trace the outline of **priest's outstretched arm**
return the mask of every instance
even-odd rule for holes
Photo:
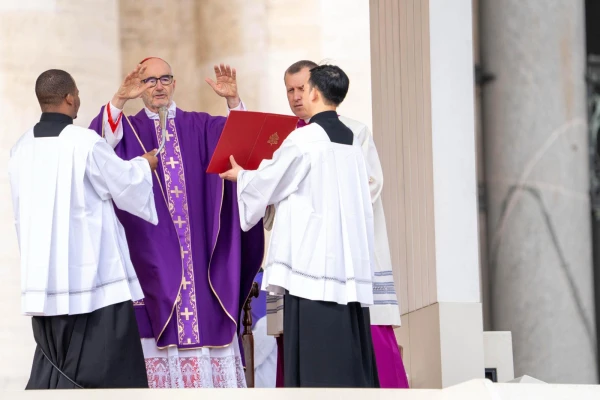
[[[130,161],[125,161],[118,157],[110,146],[103,141],[98,141],[90,153],[86,167],[86,174],[99,196],[104,200],[112,199],[117,207],[155,225],[159,224],[155,206],[153,190],[152,169],[156,167],[158,161],[154,155],[146,155],[134,158]]]
[[[280,148],[273,154],[273,160],[264,160],[256,171],[243,170],[231,156],[232,169],[220,175],[222,178],[233,181],[237,181],[237,188],[240,219],[242,230],[248,231],[264,217],[267,206],[278,203],[297,191],[299,184],[306,176],[310,169],[310,163],[298,147],[286,139]]]

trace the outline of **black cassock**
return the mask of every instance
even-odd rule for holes
[[[34,338],[37,343],[30,378],[25,389],[117,388],[147,388],[148,384],[143,353],[132,302],[128,301],[99,309],[91,313],[75,315],[66,315],[43,317],[32,317],[32,323]]]
[[[294,296],[286,293],[284,299],[284,333],[283,337],[284,347],[284,387],[340,387],[379,388],[379,382],[371,335],[369,309],[356,302],[343,305],[331,302],[315,301]],[[340,121],[335,111],[326,111],[318,114],[311,119],[311,123],[317,123],[324,129],[332,142],[352,145],[354,137],[353,132]]]
[[[379,382],[371,337],[369,309],[357,303],[351,303],[344,305],[328,302],[309,300],[286,294],[284,298],[284,387],[304,387],[379,388]]]

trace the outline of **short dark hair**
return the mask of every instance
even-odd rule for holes
[[[334,65],[322,65],[314,67],[310,71],[310,77],[308,82],[310,86],[316,87],[321,93],[324,99],[324,104],[338,106],[344,100],[349,88],[349,78],[342,69]]]
[[[290,66],[289,66],[285,72],[284,77],[288,74],[292,75],[297,73],[301,71],[302,69],[306,68],[311,69],[318,66],[318,64],[312,61],[308,60],[301,60],[294,63]]]
[[[76,89],[76,85],[74,80],[69,73],[62,70],[55,69],[51,69],[44,72],[37,78],[35,86],[35,92],[40,105],[41,107],[50,106],[56,106],[60,105],[67,95],[70,94],[75,95]]]

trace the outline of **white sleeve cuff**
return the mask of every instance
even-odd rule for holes
[[[240,98],[240,103],[236,107],[231,109],[228,107],[227,114],[228,116],[230,111],[244,111],[248,110],[246,109],[244,104],[242,100]]]
[[[122,112],[123,110],[116,107],[111,103],[113,102],[109,102],[111,114],[113,121],[112,121],[113,123],[116,122],[119,116]]]

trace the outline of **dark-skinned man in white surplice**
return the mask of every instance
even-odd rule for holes
[[[158,223],[152,188],[152,170],[159,164],[154,151],[126,162],[118,157],[110,146],[93,131],[72,125],[80,107],[79,92],[72,77],[63,70],[48,70],[40,75],[35,84],[35,91],[42,110],[40,122],[22,136],[12,149],[9,168],[14,214],[21,255],[22,313],[31,317],[34,337],[37,345],[27,389],[110,388],[148,388],[143,357],[132,301],[141,299],[143,294],[131,261],[123,228],[116,218],[113,202],[118,209],[145,224],[152,226]]]

